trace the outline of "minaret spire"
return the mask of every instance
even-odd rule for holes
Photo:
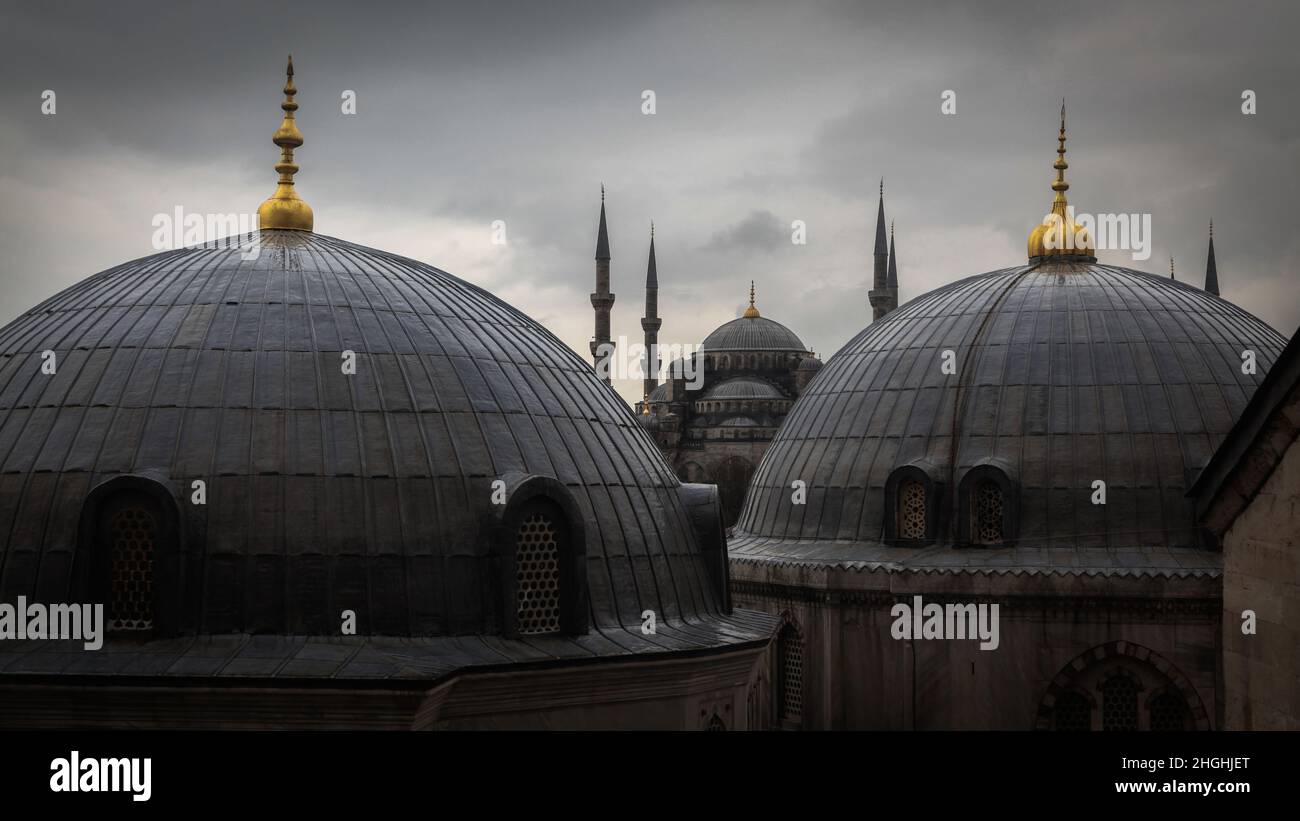
[[[1220,292],[1217,271],[1217,267],[1213,242],[1213,224],[1211,220],[1209,231],[1209,241],[1204,290],[1207,292],[1216,296],[1220,296]]]
[[[886,286],[890,291],[895,308],[897,304],[897,293],[898,285],[895,246],[894,224],[891,219],[890,226],[890,233],[888,259],[887,278]]]
[[[610,335],[610,313],[616,297],[610,291],[610,255],[605,206],[605,187],[601,183],[601,202],[595,260],[596,264],[596,289],[590,296],[595,315],[595,332],[590,348],[598,375],[608,384],[612,384],[610,369],[614,350]]]
[[[647,399],[658,385],[659,357],[657,342],[657,335],[662,323],[657,313],[657,294],[658,290],[657,269],[654,240],[654,222],[650,222],[650,244],[647,264],[645,306],[645,314],[641,320],[644,335],[645,355],[645,368],[643,386],[643,392]]]
[[[280,160],[274,167],[279,174],[278,184],[274,194],[260,205],[258,210],[259,228],[264,229],[277,229],[313,231],[314,217],[311,207],[299,197],[295,189],[294,176],[300,168],[294,161],[294,150],[303,145],[303,137],[296,124],[295,113],[299,106],[294,99],[297,91],[293,81],[294,73],[292,58],[289,54],[286,72],[286,81],[283,91],[285,98],[281,105],[284,115],[280,126],[273,135],[273,142],[282,149]]]
[[[890,252],[887,236],[883,198],[883,177],[880,183],[880,188],[875,243],[873,258],[873,276],[872,287],[868,295],[873,312],[873,321],[881,318],[897,306],[896,293],[890,294],[888,282],[888,275]]]
[[[1175,271],[1174,258],[1172,255],[1170,258],[1170,279],[1175,281]]]

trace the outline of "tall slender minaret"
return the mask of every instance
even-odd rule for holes
[[[1172,255],[1170,258],[1170,280],[1175,280],[1176,279],[1175,275],[1174,258]]]
[[[1209,232],[1209,241],[1204,290],[1207,292],[1216,296],[1220,296],[1219,284],[1217,274],[1217,269],[1213,241],[1213,225],[1211,220]]]
[[[894,310],[898,303],[898,280],[895,247],[894,224],[891,219],[890,226],[890,233],[888,259],[886,287],[889,293],[891,304],[889,310]]]
[[[596,290],[590,296],[595,315],[595,332],[590,347],[593,358],[593,365],[607,384],[611,384],[610,366],[612,362],[613,350],[610,333],[610,313],[616,297],[610,291],[610,263],[611,257],[607,230],[605,206],[605,191],[602,183],[601,190],[601,206],[595,258],[596,264]]]
[[[651,221],[650,232],[650,245],[647,265],[645,305],[645,314],[641,320],[644,335],[645,355],[645,372],[643,391],[647,397],[658,386],[659,358],[657,347],[657,335],[662,323],[657,314],[657,294],[658,288],[654,238],[654,225]]]
[[[868,294],[873,313],[873,321],[880,319],[896,306],[896,297],[892,303],[887,283],[889,251],[887,242],[883,200],[883,177],[880,184],[880,194],[873,261],[874,265],[872,287]]]

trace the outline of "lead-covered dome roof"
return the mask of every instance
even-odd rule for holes
[[[1018,543],[1021,549],[1194,547],[1202,543],[1187,491],[1286,343],[1280,334],[1242,309],[1197,288],[1129,269],[1084,262],[1018,266],[967,278],[922,296],[868,326],[831,358],[795,405],[755,473],[737,528],[741,536],[732,553],[778,557],[852,558],[852,551],[828,542],[881,545],[886,529],[886,484],[893,472],[910,464],[934,479],[947,526],[934,540],[939,547],[956,541],[956,487],[975,466],[993,465],[1011,479],[1018,509]],[[983,561],[989,550],[950,553],[945,562]],[[793,504],[790,488],[797,479],[807,483],[806,505]],[[1091,503],[1096,480],[1107,483],[1107,504]],[[1253,352],[1257,373],[1242,373],[1245,351]],[[953,353],[954,374],[943,371],[946,350]],[[906,549],[889,548],[888,560],[910,555]],[[822,544],[804,551],[793,545],[801,539]]]
[[[702,343],[701,349],[708,352],[751,351],[786,351],[803,352],[807,349],[795,333],[780,323],[755,314],[751,316],[743,316],[722,325],[709,334]]]
[[[707,389],[701,399],[706,400],[739,399],[778,399],[783,398],[783,394],[775,385],[760,379],[745,377],[735,377],[714,384]]]
[[[362,634],[455,635],[499,630],[491,591],[501,570],[488,550],[494,481],[508,476],[546,476],[568,490],[585,525],[591,620],[597,629],[639,623],[642,610],[656,610],[662,636],[674,634],[673,621],[722,611],[674,475],[624,403],[560,340],[526,315],[474,285],[423,263],[305,231],[262,231],[259,257],[245,260],[257,235],[147,257],[101,272],[49,299],[0,330],[0,552],[8,552],[0,573],[0,590],[48,601],[76,601],[73,553],[83,504],[96,486],[118,475],[156,477],[178,502],[193,579],[184,606],[199,632],[334,633],[343,608],[357,611]],[[191,481],[206,481],[206,505],[190,505]],[[57,353],[57,373],[41,374],[46,349]],[[341,373],[345,350],[356,353],[355,375]],[[669,638],[662,647],[695,646]]]

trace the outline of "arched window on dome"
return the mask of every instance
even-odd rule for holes
[[[897,518],[898,538],[906,540],[920,540],[926,538],[926,494],[924,485],[913,479],[907,479],[902,482],[898,493]]]
[[[161,518],[155,504],[142,494],[120,494],[104,507],[100,515],[100,543],[109,553],[109,597],[106,616],[109,630],[115,632],[148,632],[154,628],[154,565],[161,533]]]
[[[931,473],[932,466],[922,460],[895,469],[886,480],[885,491],[886,515],[884,519],[884,539],[886,543],[898,546],[920,546],[933,542],[939,530],[937,485]]]
[[[520,513],[515,536],[515,631],[520,636],[555,634],[563,631],[564,562],[568,551],[567,523],[556,505],[546,500],[532,500]]]
[[[502,610],[498,616],[506,634],[517,637],[561,634],[576,635],[588,631],[589,616],[585,553],[585,538],[581,513],[567,488],[552,477],[534,475],[506,474],[507,498],[497,514],[500,518],[494,529],[492,552],[498,561]]]
[[[971,526],[972,542],[987,545],[1002,544],[1004,537],[1003,525],[1004,503],[1002,490],[997,483],[986,479],[976,485],[971,505]]]
[[[73,583],[82,598],[104,604],[106,628],[118,638],[173,635],[183,630],[181,605],[187,598],[184,589],[184,557],[179,516],[173,495],[163,484],[147,476],[121,475],[100,484],[85,498],[80,517],[77,552],[73,569]]]
[[[963,530],[962,537],[963,542],[970,545],[985,546],[1009,545],[1014,543],[1016,534],[1016,501],[1015,486],[1004,471],[992,464],[980,464],[968,471],[961,481],[959,496],[959,521]]]
[[[786,623],[778,634],[777,647],[777,717],[781,726],[798,728],[802,723],[804,656],[804,646],[803,637],[797,623],[787,614]]]

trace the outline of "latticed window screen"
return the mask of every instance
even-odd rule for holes
[[[533,635],[559,632],[561,628],[560,609],[560,555],[559,534],[552,519],[540,512],[526,517],[519,527],[516,550],[517,632],[522,635]]]
[[[803,675],[803,640],[798,628],[792,624],[788,624],[780,633],[778,644],[779,667],[778,710],[782,720],[796,720],[801,718],[802,710]]]
[[[148,510],[139,506],[129,506],[121,509],[112,515],[109,523],[111,543],[111,578],[110,629],[116,631],[151,630],[153,625],[153,599],[152,588],[154,555],[157,536],[157,523]]]
[[[706,731],[726,731],[727,729],[726,724],[720,716],[714,713],[707,724]]]
[[[1003,517],[1004,501],[1001,487],[993,481],[983,481],[977,486],[972,512],[973,541],[982,544],[997,544],[1003,541]]]
[[[1053,712],[1053,728],[1058,731],[1087,731],[1091,729],[1091,706],[1086,697],[1079,693],[1071,691],[1062,694],[1057,700]]]
[[[1150,704],[1150,730],[1155,731],[1181,731],[1186,729],[1187,709],[1184,701],[1179,694],[1171,692],[1164,692],[1153,698]]]
[[[898,495],[898,537],[904,539],[924,539],[926,535],[926,499],[925,488],[920,482],[913,480],[905,480],[900,485]]]
[[[1116,675],[1107,680],[1102,686],[1102,729],[1108,731],[1132,731],[1138,729],[1137,699],[1137,683],[1125,675]]]

